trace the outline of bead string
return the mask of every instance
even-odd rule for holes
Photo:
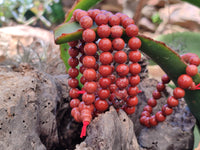
[[[173,111],[173,107],[174,107],[178,106],[179,102],[178,99],[182,98],[185,96],[185,92],[184,89],[195,90],[196,90],[200,89],[200,83],[196,85],[195,84],[192,79],[191,77],[196,75],[198,72],[198,68],[196,67],[200,64],[200,60],[199,58],[196,54],[190,53],[188,53],[181,56],[181,57],[186,63],[190,63],[189,64],[186,68],[186,74],[183,74],[179,76],[177,82],[179,87],[176,87],[173,91],[173,96],[170,96],[167,100],[167,104],[166,104],[163,106],[161,111],[156,112],[156,114],[155,115],[151,115],[152,113],[152,108],[156,106],[157,104],[157,99],[161,98],[161,92],[165,90],[165,84],[169,83],[170,81],[169,77],[166,75],[165,74],[162,78],[162,83],[158,83],[157,86],[157,90],[152,93],[153,98],[149,99],[147,103],[149,104],[143,108],[143,111],[140,116],[140,123],[145,126],[148,127],[156,126],[159,122],[163,122],[166,118],[166,116],[171,115]]]
[[[140,82],[140,78],[138,75],[142,69],[138,62],[141,58],[141,54],[138,49],[141,47],[141,41],[136,37],[138,33],[138,28],[134,23],[133,19],[129,18],[128,16],[121,13],[112,14],[112,13],[108,11],[95,9],[87,11],[76,9],[73,14],[72,21],[78,22],[83,29],[82,40],[78,41],[73,41],[68,43],[71,47],[69,50],[70,57],[68,62],[71,67],[68,73],[72,77],[68,81],[69,86],[72,88],[69,93],[71,98],[70,105],[72,108],[71,114],[77,122],[83,122],[83,127],[81,137],[85,136],[86,130],[85,122],[90,123],[92,118],[100,113],[104,112],[108,109],[109,105],[113,105],[117,109],[123,109],[127,114],[131,114],[135,112],[135,107],[138,103],[137,94],[141,92],[137,86]],[[130,38],[128,45],[131,51],[127,54],[123,50],[125,46],[125,42],[121,37],[123,33],[123,27],[126,33]],[[77,90],[78,82],[76,78],[79,72],[83,74],[79,81],[84,85],[81,90]],[[91,28],[94,22],[98,25],[96,34]],[[126,65],[127,59],[131,61],[131,65]],[[81,65],[79,70],[76,68],[79,64],[80,61]],[[82,101],[78,100],[81,93],[82,95]],[[80,58],[76,58],[81,53]],[[98,34],[99,41],[97,38]]]
[[[138,62],[141,58],[141,54],[138,49],[141,47],[141,41],[136,37],[138,33],[138,29],[133,20],[126,15],[119,13],[113,14],[108,11],[95,9],[87,11],[78,9],[74,11],[71,21],[79,22],[80,26],[83,28],[82,39],[79,41],[74,41],[67,43],[71,46],[68,51],[70,56],[68,62],[71,67],[68,72],[69,76],[71,77],[68,81],[68,83],[71,88],[69,94],[72,99],[70,102],[71,109],[71,114],[77,122],[82,122],[83,126],[80,138],[86,136],[86,129],[93,117],[97,116],[100,113],[105,112],[111,104],[117,109],[123,109],[128,114],[133,114],[135,111],[135,107],[138,103],[137,94],[141,92],[137,86],[140,81],[139,73],[141,72],[141,67]],[[147,101],[148,105],[144,107],[140,120],[140,123],[148,127],[154,126],[166,119],[166,116],[172,114],[173,108],[177,106],[179,102],[178,99],[184,97],[185,93],[184,89],[195,90],[200,90],[200,83],[195,85],[191,77],[198,73],[197,67],[200,63],[199,57],[196,54],[188,53],[181,56],[181,57],[185,62],[190,64],[186,69],[186,74],[181,75],[178,79],[178,83],[179,87],[175,88],[173,92],[173,96],[170,96],[167,100],[167,104],[163,106],[161,111],[157,112],[155,115],[151,115],[153,106],[154,108],[157,104],[157,99],[161,98],[161,93],[165,88],[165,84],[169,83],[170,79],[167,75],[162,77],[162,83],[157,83],[157,90],[153,92],[152,97]],[[125,32],[130,38],[127,44],[131,51],[127,54],[123,50],[125,46],[125,42],[121,37],[123,33],[123,27]],[[84,85],[81,90],[77,89],[79,82],[77,78],[79,71],[82,75],[80,82]],[[98,25],[96,33],[91,28],[94,22]],[[131,64],[127,65],[126,64],[128,58]],[[185,82],[182,82],[184,78],[189,80]],[[82,101],[79,100],[81,94]],[[80,65],[79,69],[75,68]]]

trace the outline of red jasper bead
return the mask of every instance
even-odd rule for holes
[[[125,29],[128,25],[133,24],[134,24],[134,23],[133,19],[132,19],[128,17],[126,19],[125,17],[122,21],[122,25]]]
[[[69,96],[74,99],[74,98],[78,98],[79,96],[78,90],[79,91],[77,88],[72,88],[71,90],[70,88]]]
[[[169,107],[174,107],[178,106],[179,102],[179,101],[172,96],[170,96],[169,98],[168,96],[167,103]]]
[[[79,109],[76,107],[75,107],[71,110],[71,114],[74,118],[76,122],[81,122],[81,118]]]
[[[96,100],[95,103],[95,107],[98,111],[103,112],[107,110],[109,106],[107,101],[105,100],[98,99],[100,100]]]
[[[153,91],[152,95],[154,99],[157,99],[161,98],[161,93],[159,91],[155,90],[156,91]]]
[[[129,69],[128,65],[124,64],[119,64],[116,68],[116,73],[117,71],[118,75],[122,77],[127,75],[129,73]]]
[[[123,49],[125,45],[125,43],[123,39],[121,38],[116,38],[112,41],[112,45],[114,50],[118,50],[118,51]]]
[[[101,13],[99,14],[95,17],[95,23],[99,26],[103,24],[107,24],[108,22],[108,17],[105,15]]]
[[[115,83],[116,79],[116,76],[113,74],[112,74],[107,77],[111,79],[111,83]]]
[[[137,86],[139,84],[140,80],[140,76],[138,75],[133,75],[135,76],[130,76],[129,78],[129,82],[131,85],[132,86]]]
[[[121,78],[117,78],[116,83],[116,84],[119,89],[123,89],[127,87],[129,83],[128,79],[125,77],[119,77]]]
[[[134,63],[129,65],[129,70],[132,75],[136,75],[140,73],[141,71],[141,67],[138,63]]]
[[[157,101],[153,98],[149,98],[151,99],[148,99],[147,104],[152,107],[155,107],[157,105]]]
[[[107,25],[102,25],[97,28],[97,33],[100,38],[106,38],[110,36],[111,30],[109,26]]]
[[[118,88],[114,93],[116,98],[119,99],[126,100],[128,96],[127,90],[124,88],[125,89],[120,89]]]
[[[69,76],[72,78],[76,78],[78,76],[79,72],[80,71],[76,68],[70,68],[68,71]]]
[[[110,91],[107,89],[102,89],[98,90],[98,95],[100,99],[107,99],[110,95]]]
[[[166,74],[164,75],[163,75],[161,79],[163,84],[166,84],[170,82],[170,79],[168,75]]]
[[[87,105],[82,101],[82,103],[81,101],[78,107],[80,111],[80,112],[84,109],[88,109],[92,112],[94,112],[94,105],[93,104]]]
[[[185,74],[181,74],[183,75],[179,76],[177,82],[180,88],[185,89],[189,88],[192,84],[193,82],[192,78],[189,76]]]
[[[112,26],[111,29],[111,37],[114,38],[120,38],[122,36],[123,32],[123,28],[118,25],[114,25],[116,26]]]
[[[92,104],[95,100],[95,95],[93,94],[84,93],[82,96],[82,101],[87,105],[88,105]]]
[[[183,98],[185,95],[185,91],[181,88],[177,87],[173,90],[173,94],[174,98],[179,99],[179,98]]]
[[[68,51],[69,55],[74,58],[77,56],[78,56],[79,52],[79,49],[75,47],[70,47]]]
[[[139,49],[141,47],[141,43],[140,39],[136,37],[132,37],[128,42],[128,45],[130,49],[135,50]]]
[[[99,49],[105,52],[111,50],[112,46],[112,42],[107,38],[104,38],[100,40],[98,44]]]
[[[161,92],[165,90],[165,84],[163,83],[158,83],[156,87],[159,92]]]
[[[94,56],[85,56],[83,59],[83,65],[88,68],[94,68],[96,63],[96,60]]]
[[[87,93],[91,94],[95,92],[96,92],[97,88],[97,86],[96,82],[87,82],[84,84],[84,88]]]
[[[112,75],[112,67],[109,65],[101,65],[99,68],[99,74],[100,72],[101,76],[106,77],[110,75],[111,73]]]
[[[87,82],[87,81],[83,75],[80,79],[81,84],[83,84],[84,86],[85,82]]]
[[[102,12],[98,9],[94,9],[94,10],[91,11],[93,12],[88,12],[89,16],[94,20],[97,15],[101,13]]]
[[[149,120],[151,118],[147,117],[146,118],[144,121],[144,125],[149,128],[150,126],[151,128]]]
[[[68,79],[68,85],[72,88],[76,88],[78,85],[79,81],[76,79],[70,78],[72,79]]]
[[[114,59],[116,63],[122,64],[126,62],[127,60],[127,54],[123,51],[117,51],[114,55]]]
[[[83,73],[87,68],[83,65],[81,65],[79,69],[80,73],[83,74]]]
[[[73,108],[74,108],[79,106],[80,100],[78,99],[72,99],[70,102],[70,107]]]
[[[145,122],[147,117],[146,116],[142,116],[140,119],[140,123],[143,125],[145,125]]]
[[[162,113],[167,116],[167,115],[171,115],[173,113],[173,109],[171,108],[167,105],[167,104],[163,106],[162,109]]]
[[[72,42],[68,42],[68,45],[73,48],[77,46],[78,42],[79,41],[70,41]]]
[[[131,96],[132,97],[137,95],[139,91],[138,87],[136,86],[134,87],[130,87],[128,88],[128,92],[129,96]]]
[[[79,22],[80,26],[84,29],[91,28],[93,24],[93,21],[91,17],[89,16],[85,16],[81,17],[81,18]]]
[[[100,54],[100,62],[104,65],[110,65],[108,64],[112,63],[113,59],[113,57],[111,53],[109,52],[104,52]]]
[[[86,55],[92,56],[96,54],[97,48],[96,44],[94,43],[86,43],[84,47],[84,51]]]
[[[86,42],[93,42],[96,38],[96,34],[94,30],[90,29],[87,29],[83,31],[82,36],[83,40]]]
[[[79,59],[80,62],[83,63],[83,58],[87,55],[83,54],[82,54]]]
[[[138,98],[136,96],[128,98],[128,100],[126,102],[128,106],[136,106],[138,103]]]
[[[120,18],[116,15],[110,15],[109,18],[109,24],[110,26],[119,25],[120,23]]]
[[[198,72],[198,69],[196,65],[189,65],[186,67],[186,71],[187,75],[191,76],[195,76]]]
[[[143,111],[140,116],[142,117],[143,116],[150,117],[152,115],[147,111]]]
[[[135,111],[135,106],[130,107],[128,106],[124,108],[124,111],[129,115],[133,114]]]
[[[115,84],[110,84],[109,89],[111,93],[115,92],[116,88],[117,90],[117,85]]]
[[[75,68],[79,63],[78,59],[77,58],[73,58],[71,56],[68,60],[68,64],[73,68]]]
[[[155,115],[154,115],[149,118],[149,122],[151,126],[156,126],[158,123],[156,119]]]
[[[127,36],[132,37],[139,35],[138,34],[139,29],[138,28],[135,24],[131,24],[126,27],[125,31],[127,35]]]
[[[83,73],[83,75],[87,81],[92,81],[96,79],[96,71],[93,69],[86,69]]]
[[[134,63],[138,62],[141,58],[141,53],[137,50],[129,52],[129,60],[133,62]]]
[[[76,21],[78,21],[78,23],[83,16],[88,16],[88,13],[86,11],[82,10],[80,12],[79,10],[76,14]]]
[[[94,67],[92,68],[95,69],[97,71],[99,67],[100,66],[96,63]]]
[[[199,66],[200,62],[200,58],[196,56],[192,56],[189,60],[189,64]]]
[[[143,109],[143,111],[148,111],[151,115],[152,111],[152,107],[148,105],[146,105]]]
[[[120,17],[120,21],[122,25],[122,21],[129,16],[126,16],[128,15],[122,14],[120,15],[119,13],[119,15],[115,14]]]
[[[156,120],[159,122],[163,122],[166,118],[162,113],[162,111],[160,111],[156,113],[155,116]]]
[[[108,88],[110,86],[111,82],[112,81],[108,78],[100,78],[99,81],[99,85],[104,89]]]
[[[92,112],[88,109],[83,109],[81,112],[81,118],[82,122],[86,122],[86,121],[90,123],[92,119]]]
[[[83,10],[79,9],[76,9],[73,13],[73,17],[76,18],[77,13]]]

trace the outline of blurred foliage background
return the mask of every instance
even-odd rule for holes
[[[44,27],[48,28],[52,26],[52,24],[60,24],[64,19],[65,13],[64,11],[60,0],[0,0],[0,26],[6,26],[10,24],[12,22],[21,23],[23,24],[37,26],[38,23],[43,23]]]

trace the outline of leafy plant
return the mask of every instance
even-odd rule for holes
[[[200,56],[200,50],[199,52],[200,43],[199,41],[200,37],[200,33],[194,32],[177,32],[179,33],[174,33],[165,35],[161,35],[156,38],[156,40],[164,42],[170,47],[174,49],[176,51],[181,54],[188,52],[195,53],[199,56]]]
[[[45,13],[46,15],[51,14],[57,14],[57,18],[53,15],[51,15],[51,21],[54,22],[59,20],[60,21],[64,19],[64,13],[62,10],[61,6],[57,1],[51,0],[44,0],[40,1],[36,0],[3,0],[1,1],[0,2],[0,24],[2,24],[2,25],[7,23],[12,19],[14,19],[16,22],[26,24],[31,24],[36,21],[39,20],[44,23],[47,27],[50,27],[51,26],[51,22],[49,22],[49,20],[44,17]],[[52,13],[52,11],[56,12],[58,13]],[[59,13],[57,12],[58,10],[59,12]]]

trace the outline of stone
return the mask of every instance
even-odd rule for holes
[[[56,115],[57,115],[57,105],[59,100],[69,96],[62,94],[66,88],[67,82],[63,82],[66,81],[67,75],[63,76],[58,76],[54,77],[36,70],[31,66],[26,64],[22,64],[19,68],[15,68],[14,70],[4,68],[0,69],[0,110],[1,114],[0,119],[0,150],[8,149],[6,150],[20,149],[24,150],[31,149],[44,150],[49,149],[53,149],[59,145],[58,131]]]
[[[142,129],[139,138],[139,143],[142,147],[160,150],[161,149],[179,150],[188,149],[193,149],[194,138],[193,135],[193,130],[195,123],[195,119],[188,110],[187,106],[186,106],[184,101],[182,100],[179,105],[179,108],[175,108],[175,109],[172,115],[168,116],[166,121],[153,128],[146,128]]]
[[[156,26],[148,19],[144,17],[143,17],[139,20],[138,25],[140,29],[143,29],[153,32],[156,30]]]
[[[17,65],[21,63],[27,63],[39,69],[51,74],[61,74],[65,73],[65,68],[63,63],[60,58],[60,53],[59,46],[55,44],[54,40],[54,36],[53,33],[47,30],[35,27],[28,26],[22,25],[18,25],[16,26],[4,27],[0,28],[0,65],[10,66]]]
[[[185,28],[195,31],[199,31],[200,25],[200,10],[196,6],[186,3],[182,3],[180,4],[175,4],[171,5],[168,7],[160,9],[159,12],[161,19],[165,20],[169,20],[169,23],[176,25],[178,25]],[[170,17],[170,21],[169,19]]]
[[[139,150],[139,146],[136,139],[134,131],[134,126],[132,122],[129,118],[124,111],[121,110],[117,113],[115,109],[112,107],[110,107],[110,110],[102,114],[101,114],[92,121],[89,126],[87,130],[87,136],[84,142],[77,146],[76,150],[78,150],[81,148],[87,150],[93,149],[106,150],[104,149],[111,150],[113,149],[118,150]]]

